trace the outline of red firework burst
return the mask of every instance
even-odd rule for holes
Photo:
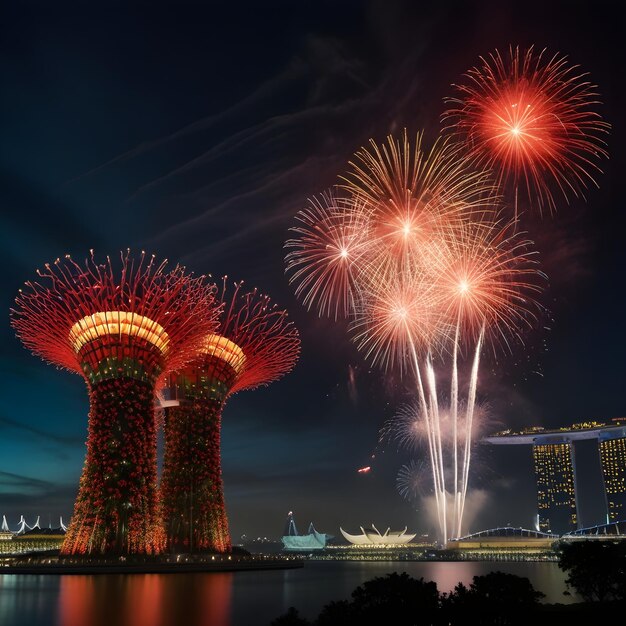
[[[405,129],[399,139],[389,136],[386,143],[379,147],[372,139],[369,149],[361,148],[350,163],[351,169],[343,178],[345,188],[352,197],[362,202],[369,222],[369,239],[385,245],[382,249],[388,258],[421,255],[434,240],[447,239],[462,221],[483,210],[485,197],[491,195],[493,190],[484,171],[474,171],[458,147],[446,140],[437,140],[429,151],[423,147],[423,133],[418,133],[412,148]]]
[[[434,268],[433,282],[443,320],[453,327],[458,326],[460,336],[464,342],[474,342],[482,331],[495,340],[502,340],[506,343],[512,336],[520,336],[522,330],[532,327],[537,320],[537,313],[541,309],[535,297],[542,291],[542,282],[546,277],[538,268],[538,254],[532,247],[532,242],[524,238],[523,233],[517,232],[515,221],[501,221],[494,216],[487,222],[471,222],[458,231],[456,240],[448,245]]]
[[[531,203],[537,203],[540,210],[546,205],[552,212],[556,207],[552,191],[555,185],[567,200],[570,194],[584,197],[584,191],[589,183],[595,184],[594,174],[601,172],[597,162],[608,155],[604,138],[610,127],[594,109],[599,103],[597,89],[576,66],[569,65],[566,58],[557,54],[549,58],[546,51],[536,54],[532,47],[523,52],[517,46],[504,59],[497,50],[487,58],[481,57],[482,64],[469,70],[465,76],[466,82],[455,86],[459,95],[446,100],[451,106],[443,115],[447,130],[463,143],[471,157],[479,164],[493,169],[501,186],[512,180],[515,191],[523,191]]]
[[[309,199],[309,206],[296,215],[298,224],[290,229],[297,237],[289,239],[284,246],[292,250],[286,255],[286,272],[290,274],[289,282],[297,284],[295,291],[297,297],[301,298],[308,310],[315,304],[320,314],[333,318],[346,317],[354,312],[355,302],[355,274],[367,240],[368,221],[363,206],[338,196],[334,189],[317,197]]]
[[[407,363],[412,363],[415,356],[429,350],[441,339],[440,312],[435,306],[435,301],[432,285],[425,282],[422,275],[408,276],[392,272],[387,274],[380,273],[371,279],[361,293],[361,297],[351,327],[354,341],[367,359],[386,370],[395,365],[399,367],[401,373],[408,368]]]

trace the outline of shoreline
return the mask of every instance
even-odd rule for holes
[[[0,565],[0,574],[13,575],[17,574],[28,575],[36,575],[47,574],[51,575],[150,574],[206,573],[223,572],[296,569],[304,567],[304,560],[300,559],[287,560],[279,559],[273,560],[268,559],[255,561],[180,562],[118,563],[66,563],[31,563]]]

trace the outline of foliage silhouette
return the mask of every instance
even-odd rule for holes
[[[496,571],[483,576],[475,576],[469,588],[460,582],[451,593],[442,595],[441,605],[445,623],[450,625],[467,624],[470,615],[472,624],[489,625],[504,625],[527,624],[530,615],[537,607],[544,594],[534,589],[528,578]]]
[[[310,622],[304,618],[300,617],[299,612],[293,607],[289,607],[286,613],[273,620],[269,626],[311,626],[311,622]]]
[[[564,543],[560,548],[559,567],[569,575],[565,583],[573,589],[586,601],[600,602],[610,600],[626,600],[626,541],[589,540]]]

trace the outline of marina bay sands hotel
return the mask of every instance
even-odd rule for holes
[[[561,534],[575,530],[579,525],[577,510],[576,464],[574,442],[582,440],[597,439],[607,512],[607,523],[626,520],[626,418],[616,418],[607,424],[587,422],[556,430],[545,430],[540,427],[531,427],[520,432],[504,431],[483,439],[488,443],[498,445],[531,445],[537,484],[538,504],[538,519],[537,530]]]

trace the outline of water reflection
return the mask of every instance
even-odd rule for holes
[[[571,602],[577,599],[573,596],[563,596],[565,575],[555,563],[421,562],[323,562],[307,562],[303,569],[278,571],[258,571],[227,573],[188,574],[63,576],[53,575],[0,575],[0,626],[265,626],[293,605],[308,619],[316,617],[323,605],[333,600],[347,599],[356,586],[376,576],[383,576],[394,571],[405,571],[413,577],[434,580],[441,592],[450,592],[459,581],[469,586],[474,576],[498,570],[528,577],[536,589],[546,593],[546,602]]]
[[[208,574],[133,575],[65,576],[60,579],[57,626],[167,626],[171,624],[189,624],[195,626],[230,626],[230,615],[233,573]]]
[[[474,576],[483,575],[485,572],[481,562],[466,562],[442,563],[444,562],[428,562],[427,566],[421,574],[425,580],[431,580],[436,581],[439,592],[444,593],[450,593],[461,581],[466,587],[470,585]]]

